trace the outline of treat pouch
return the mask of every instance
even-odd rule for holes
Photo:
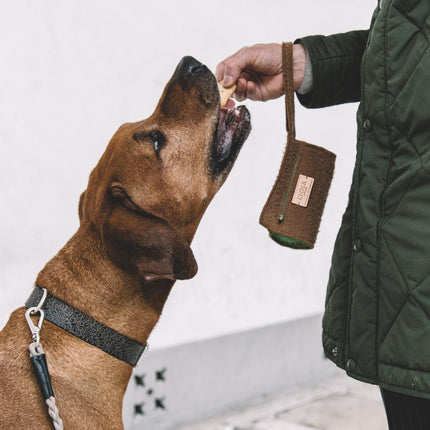
[[[260,216],[260,224],[267,228],[272,239],[281,245],[297,249],[312,249],[315,243],[333,175],[336,155],[320,146],[313,145],[296,139],[293,76],[292,43],[283,43],[282,47],[283,59],[283,71],[286,113],[287,133],[287,144],[280,169],[276,180]]]

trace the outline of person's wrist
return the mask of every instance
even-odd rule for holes
[[[293,80],[294,90],[298,90],[303,82],[304,74],[306,63],[306,52],[304,46],[300,44],[293,44]]]

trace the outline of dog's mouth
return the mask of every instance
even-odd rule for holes
[[[216,77],[206,66],[191,56],[186,56],[180,61],[170,82],[167,87],[165,96],[161,106],[163,113],[168,116],[177,116],[179,111],[186,111],[190,106],[195,107],[194,99],[189,98],[193,103],[178,106],[178,103],[171,103],[170,94],[173,94],[178,83],[182,92],[188,93],[193,92],[198,94],[199,109],[210,110],[211,114],[215,111],[218,119],[214,131],[210,157],[210,167],[213,174],[218,178],[225,179],[234,163],[239,152],[251,129],[250,114],[245,106],[235,107],[235,103],[231,98],[224,107],[220,108],[220,96]]]
[[[212,147],[212,168],[215,174],[220,174],[228,170],[233,164],[243,144],[247,138],[251,129],[250,114],[247,108],[242,105],[236,107],[233,99],[230,99],[226,105],[220,109],[218,122],[214,137],[214,143]]]

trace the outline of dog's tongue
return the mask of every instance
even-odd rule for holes
[[[234,108],[235,107],[235,103],[233,99],[231,97],[226,104],[225,106],[221,107],[221,110],[229,110]]]

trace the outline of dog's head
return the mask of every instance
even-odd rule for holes
[[[207,67],[191,57],[184,57],[167,85],[156,109],[150,117],[142,121],[122,125],[113,137],[95,169],[91,173],[87,189],[81,196],[79,211],[81,222],[88,224],[99,232],[101,240],[114,264],[123,270],[142,279],[186,279],[195,275],[197,266],[189,245],[199,222],[209,203],[226,178],[250,130],[250,114],[244,106],[221,109],[217,80]]]

